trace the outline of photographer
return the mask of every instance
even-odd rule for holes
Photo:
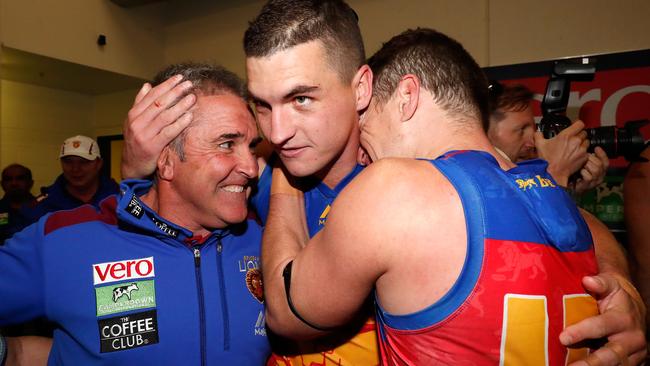
[[[523,85],[506,86],[495,82],[490,86],[491,100],[488,136],[491,142],[512,161],[516,163],[525,160],[536,158],[547,160],[549,164],[548,170],[558,184],[571,189],[580,194],[599,185],[603,181],[609,162],[606,153],[600,147],[596,147],[593,154],[586,152],[589,145],[583,122],[577,121],[551,139],[545,139],[537,130],[532,110],[533,92]],[[579,178],[574,182],[569,182],[569,177],[579,171]]]

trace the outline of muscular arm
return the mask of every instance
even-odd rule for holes
[[[300,215],[304,209],[299,197],[288,193],[272,195],[271,212],[266,229],[263,246],[263,263],[267,304],[267,323],[271,329],[285,336],[294,337],[320,334],[299,320],[289,310],[284,291],[282,272],[287,262],[293,259],[291,298],[298,313],[309,322],[320,327],[334,327],[347,324],[356,314],[374,287],[382,307],[393,314],[404,314],[422,309],[443,296],[457,278],[465,256],[465,227],[459,199],[446,179],[427,162],[401,159],[384,159],[372,164],[346,187],[334,202],[324,229],[307,243],[304,222]],[[448,184],[441,189],[443,179]],[[445,257],[444,261],[433,260]]]
[[[596,276],[583,278],[583,286],[597,299],[600,315],[586,319],[565,329],[560,336],[562,343],[568,345],[590,339],[607,338],[608,345],[601,348],[589,356],[590,362],[597,362],[601,365],[617,365],[621,362],[619,358],[627,354],[630,364],[637,364],[645,358],[646,348],[643,321],[646,309],[635,288],[630,284],[627,262],[620,246],[604,224],[584,210],[583,215],[592,233],[593,238],[600,269],[600,273]],[[578,361],[575,366],[590,365],[585,361]],[[613,350],[620,347],[618,351]]]
[[[46,365],[52,343],[52,338],[30,336],[25,336],[21,337],[6,337],[7,342],[8,352],[5,366],[33,366]]]
[[[650,225],[647,224],[650,217],[650,163],[646,162],[632,164],[625,178],[624,185],[625,219],[628,232],[629,244],[629,248],[634,259],[635,264],[633,276],[643,298],[648,304],[650,300]],[[647,148],[641,155],[650,160],[650,148]],[[646,329],[650,328],[650,318],[646,317]]]
[[[321,233],[310,240],[307,233],[302,193],[290,186],[280,169],[276,168],[273,174],[269,215],[263,240],[263,265],[268,326],[278,334],[289,337],[317,336],[323,333],[307,325],[294,316],[288,305],[282,273],[287,263],[293,259],[292,277],[290,290],[293,304],[298,313],[309,322],[324,328],[334,327],[342,325],[352,318],[363,302],[372,288],[376,276],[354,273],[361,269],[354,263],[356,259],[350,258],[358,249],[358,243],[367,241],[354,230],[346,238],[340,237],[339,230],[344,230],[339,223],[349,223],[354,213],[342,208],[349,204],[350,194],[343,193],[337,199],[329,216],[327,226]],[[352,241],[358,237],[361,241]],[[361,265],[368,271],[367,265]],[[363,263],[363,258],[357,258]],[[354,187],[348,186],[354,191]]]

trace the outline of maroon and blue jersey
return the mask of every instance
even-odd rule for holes
[[[464,265],[457,281],[442,298],[421,311],[405,315],[394,315],[383,310],[377,299],[377,319],[382,363],[386,365],[564,365],[586,355],[587,349],[568,349],[559,343],[559,333],[567,326],[598,312],[595,300],[586,294],[580,282],[583,276],[597,274],[597,268],[591,234],[577,207],[546,171],[547,163],[541,160],[527,161],[508,171],[502,170],[495,159],[487,153],[474,151],[449,152],[431,162],[454,186],[462,202],[467,228],[467,253]]]
[[[319,339],[298,345],[287,345],[289,351],[275,353],[270,357],[267,366],[310,366],[314,365],[331,366],[378,365],[379,361],[375,318],[372,310],[372,306],[368,306],[367,319],[360,319],[360,324],[355,324],[355,328],[343,333],[335,333],[329,338]],[[337,196],[353,178],[362,171],[363,166],[358,165],[333,188],[330,188],[321,181],[316,179],[303,181],[307,186],[304,190],[305,210],[310,238],[315,235],[324,227],[332,203]],[[257,191],[252,198],[251,202],[262,222],[266,222],[268,212],[272,171],[270,163],[261,175],[258,184]]]
[[[349,173],[333,188],[329,187],[320,180],[308,178],[304,180],[306,187],[304,191],[305,211],[310,238],[314,236],[324,227],[331,205],[334,200],[350,181],[360,173],[364,167],[360,165],[356,165],[354,169]],[[276,156],[274,154],[272,159],[262,173],[259,178],[256,190],[252,196],[250,201],[253,208],[264,225],[267,221],[269,204],[272,174],[271,167]]]

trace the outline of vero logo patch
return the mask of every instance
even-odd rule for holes
[[[97,264],[93,264],[93,273],[94,285],[109,283],[113,282],[151,277],[155,276],[154,262],[153,257],[147,257],[149,258],[132,259],[114,262],[109,262]]]
[[[153,279],[145,281],[139,281],[122,283],[117,285],[111,285],[95,288],[96,302],[96,310],[97,316],[101,316],[115,313],[147,308],[156,307],[155,288]]]

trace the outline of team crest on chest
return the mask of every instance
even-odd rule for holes
[[[262,275],[260,269],[249,269],[246,274],[246,285],[251,294],[261,303],[264,301]]]

